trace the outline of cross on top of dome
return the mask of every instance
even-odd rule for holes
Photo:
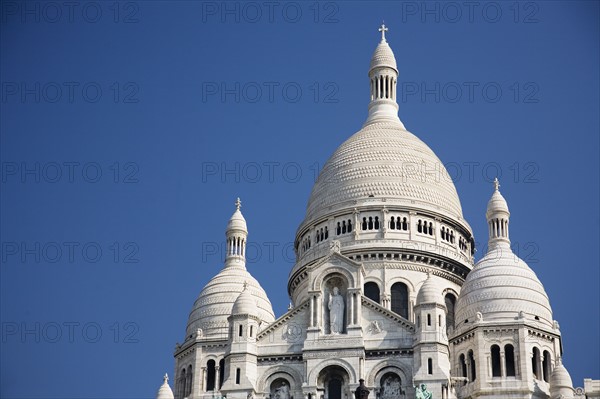
[[[386,41],[385,36],[385,32],[389,30],[388,29],[383,22],[381,26],[378,30],[382,33],[381,34],[382,36],[381,41],[384,42]]]
[[[237,211],[238,210],[240,210],[242,202],[241,204],[241,201],[239,197],[238,197],[235,203]]]
[[[494,182],[495,191],[499,191],[500,184],[498,179],[497,177],[495,178],[493,184]]]

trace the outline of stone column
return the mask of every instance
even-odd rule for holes
[[[317,307],[316,327],[321,328],[323,328],[323,322],[322,324],[323,316],[323,302],[322,295],[319,293],[316,295]]]
[[[310,327],[314,327],[315,326],[315,322],[314,318],[315,308],[314,304],[315,300],[315,296],[311,294],[310,299]]]
[[[356,305],[355,310],[356,308],[356,323],[359,324],[361,323],[362,317],[362,312],[361,297],[357,292],[357,295],[355,295]]]
[[[353,292],[349,291],[348,292],[347,296],[348,310],[347,314],[348,316],[348,326],[352,326],[355,324],[354,317],[354,296]]]
[[[502,347],[500,354],[501,377],[506,377],[506,370],[505,353],[503,348]]]
[[[220,390],[221,386],[220,385],[220,367],[217,365],[215,368],[215,387],[217,391]]]
[[[202,372],[202,384],[201,391],[203,392],[207,392],[206,387],[207,389],[207,372],[206,367],[203,367],[201,368]]]

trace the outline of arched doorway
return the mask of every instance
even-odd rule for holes
[[[351,393],[347,392],[349,384],[349,376],[345,369],[339,366],[328,366],[320,372],[317,382],[317,386],[319,394],[318,397],[325,399],[344,399],[348,396],[349,398]]]

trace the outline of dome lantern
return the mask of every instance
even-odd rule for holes
[[[489,231],[489,239],[488,246],[491,248],[499,245],[510,247],[509,233],[508,229],[510,212],[506,201],[499,190],[500,185],[498,179],[495,177],[494,184],[495,190],[487,205],[486,217]]]
[[[238,197],[235,203],[236,209],[229,221],[226,230],[227,244],[227,248],[225,264],[228,266],[235,263],[243,265],[245,264],[245,252],[248,233],[246,221],[240,210],[241,206],[241,199]]]
[[[381,33],[381,40],[376,49],[371,59],[369,72],[370,86],[370,94],[369,115],[365,125],[378,121],[391,121],[401,123],[398,117],[398,105],[396,101],[396,90],[398,74],[397,66],[394,54],[387,42],[385,36],[385,32],[389,30],[383,23],[379,29]]]

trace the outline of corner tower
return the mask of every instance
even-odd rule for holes
[[[485,398],[548,398],[569,391],[567,373],[563,366],[553,373],[559,359],[562,355],[562,342],[558,323],[552,319],[552,312],[547,294],[533,270],[511,250],[509,235],[509,208],[499,189],[500,185],[497,178],[494,182],[494,191],[488,203],[486,216],[489,232],[488,251],[469,274],[463,286],[456,305],[456,328],[450,340],[453,375],[457,377],[456,392],[458,398],[478,397]]]

